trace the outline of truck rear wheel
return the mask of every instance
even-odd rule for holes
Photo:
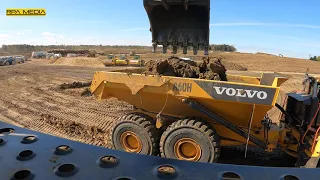
[[[148,116],[141,114],[136,113],[132,114],[126,115],[120,118],[120,122],[113,127],[112,138],[113,145],[115,149],[133,153],[136,153],[150,155],[159,155],[159,143],[160,135],[158,131],[155,126],[155,124],[152,119]]]
[[[216,162],[220,154],[220,141],[215,129],[208,124],[201,120],[186,119],[184,120],[179,120],[171,124],[164,132],[161,137],[160,142],[160,148],[161,156],[167,158],[192,161],[203,162],[210,162],[208,163]]]

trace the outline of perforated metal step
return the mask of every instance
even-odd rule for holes
[[[114,150],[84,144],[24,129],[0,122],[0,180],[12,179],[19,180],[54,180],[58,179],[83,180],[106,180],[110,179],[135,180],[168,179],[182,180],[195,179],[199,180],[232,179],[258,180],[267,179],[274,180],[281,179],[290,180],[286,176],[294,180],[300,179],[311,180],[318,180],[320,176],[320,169],[279,168],[261,167],[218,164],[200,163],[196,163],[135,154],[131,154]]]

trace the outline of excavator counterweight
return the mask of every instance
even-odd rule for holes
[[[209,45],[209,32],[210,10],[210,0],[144,0],[144,6],[148,15],[150,23],[150,30],[152,33],[152,38],[153,52],[156,52],[157,45],[162,45],[163,49],[163,53],[167,53],[168,46],[172,46],[172,52],[176,54],[179,46],[183,48],[183,53],[187,54],[188,47],[193,47],[193,53],[196,55],[199,49],[204,50],[205,55],[209,54],[208,53]]]

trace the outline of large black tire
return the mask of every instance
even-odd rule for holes
[[[175,144],[183,138],[186,139],[191,139],[199,145],[201,149],[201,156],[196,160],[191,161],[206,162],[211,163],[217,161],[220,154],[220,140],[214,128],[212,127],[204,121],[200,120],[188,119],[180,120],[173,123],[169,126],[167,128],[162,135],[160,141],[160,148],[161,156],[164,157],[174,159],[182,159],[177,157],[175,153]],[[181,160],[187,160],[186,158]]]
[[[115,125],[112,132],[112,142],[115,149],[129,152],[129,151],[125,149],[123,144],[121,142],[121,135],[126,132],[132,132],[138,137],[141,142],[142,146],[141,151],[136,153],[148,155],[155,155],[155,156],[159,154],[159,146],[160,134],[159,130],[155,127],[155,123],[152,118],[146,115],[138,113],[136,113],[132,114],[126,115],[120,118],[120,122]]]

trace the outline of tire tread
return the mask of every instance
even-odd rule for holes
[[[160,155],[165,158],[164,149],[164,142],[167,136],[173,131],[182,127],[188,127],[199,131],[205,133],[208,138],[215,148],[213,149],[214,153],[213,162],[216,162],[218,158],[220,155],[220,140],[218,135],[216,131],[211,125],[200,119],[182,119],[175,122],[168,126],[166,130],[163,133],[161,137],[159,145],[160,149]]]
[[[159,147],[160,135],[159,131],[155,126],[155,124],[152,118],[144,114],[140,113],[131,113],[120,117],[120,121],[118,124],[122,122],[132,122],[145,129],[151,140],[152,151],[150,155],[158,155],[159,153]]]

